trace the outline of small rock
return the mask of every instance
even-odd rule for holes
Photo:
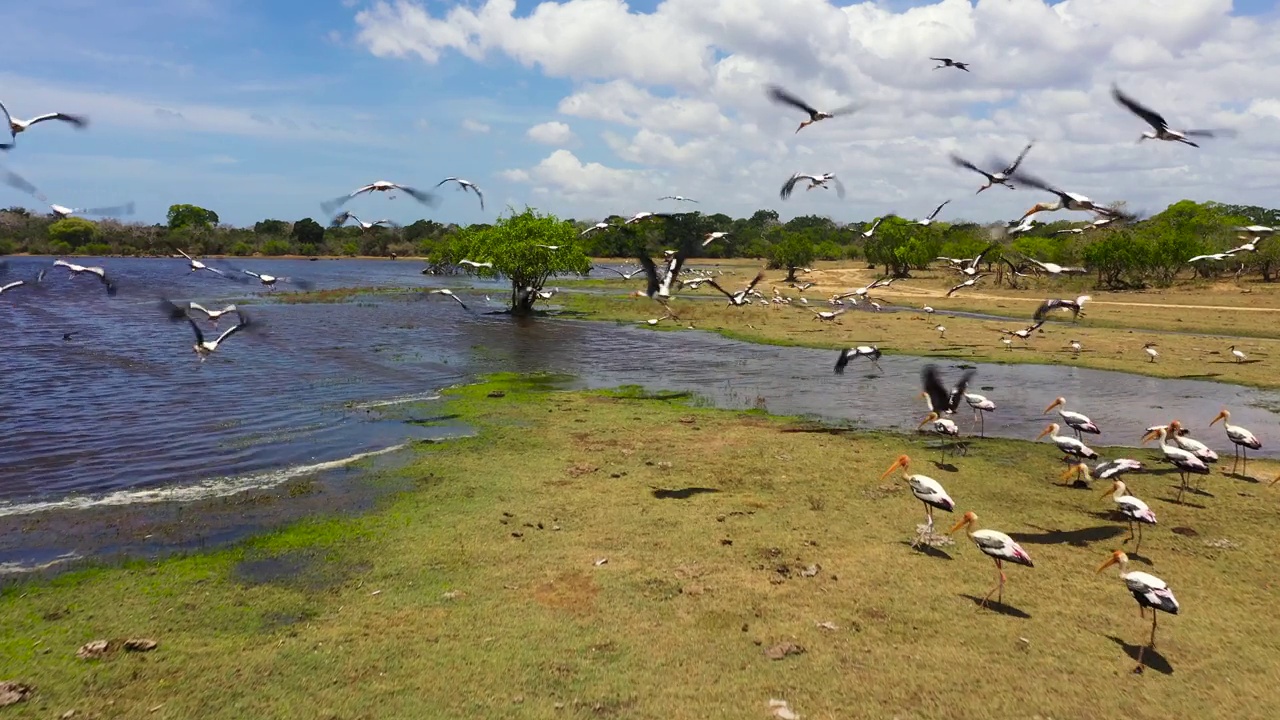
[[[817,575],[821,568],[819,564],[813,564],[801,570],[801,575],[804,577],[813,577]]]
[[[505,392],[501,390],[493,390],[488,393],[487,397],[492,398],[500,398],[505,397]]]
[[[800,720],[801,716],[793,711],[785,700],[775,699],[769,699],[769,707],[772,715],[779,720]]]
[[[110,642],[107,640],[98,640],[87,643],[79,648],[76,653],[77,657],[84,659],[99,659],[105,656],[110,650]]]
[[[1027,651],[1030,647],[1030,640],[1025,637],[1019,637],[1018,640],[1020,648]]]
[[[158,648],[158,643],[152,639],[140,638],[126,639],[123,644],[124,650],[132,652],[147,652]]]
[[[724,538],[720,540],[720,544],[724,546],[731,546],[734,542],[728,538]]]
[[[553,704],[554,709],[559,710],[564,708],[565,704],[562,702],[557,702]]]
[[[74,717],[76,714],[76,710],[72,709],[67,711],[60,716],[61,720],[67,720]]]
[[[815,623],[818,628],[827,630],[832,631],[836,631],[840,629],[834,622],[828,621],[824,621],[822,622],[817,622]]]
[[[1171,532],[1182,536],[1191,537],[1195,537],[1199,534],[1195,529],[1188,527],[1180,526],[1171,528]]]
[[[29,685],[12,681],[0,681],[0,707],[12,705],[27,700],[34,691],[33,687]]]
[[[512,700],[513,705],[514,704],[521,704],[525,701],[523,696],[515,696]]]
[[[375,590],[370,593],[371,596],[375,596],[379,595],[383,591],[379,590]]]
[[[594,562],[594,566],[602,566],[608,563],[608,557],[597,558]]]
[[[1219,538],[1214,540],[1209,540],[1204,542],[1205,546],[1218,549],[1233,549],[1239,546],[1232,541],[1226,538]]]
[[[802,654],[807,651],[803,647],[791,642],[783,642],[774,645],[768,648],[764,652],[765,656],[772,660],[780,660],[788,656]]]
[[[559,531],[561,530],[561,526],[557,525],[553,525],[552,528],[553,531]]]
[[[441,596],[443,600],[452,600],[460,598],[463,594],[457,590],[452,590],[444,592]]]
[[[511,537],[515,538],[519,538],[523,537],[523,533],[517,532],[511,532]]]
[[[661,469],[671,469],[673,466],[671,462],[667,461],[661,461],[656,464]]]

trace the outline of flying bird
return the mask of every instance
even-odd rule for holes
[[[258,279],[261,284],[265,286],[270,290],[273,290],[278,282],[292,283],[303,289],[308,289],[313,285],[309,282],[286,277],[279,277],[263,273],[259,273],[245,269],[239,271],[244,274]]]
[[[980,278],[985,275],[977,274],[968,278],[961,283],[953,287],[947,292],[946,296],[949,297],[960,290],[969,287],[973,287]]]
[[[352,198],[364,193],[402,191],[422,204],[431,207],[439,203],[439,199],[436,195],[407,186],[383,180],[375,182],[358,188],[347,195],[322,203],[321,207],[328,214],[339,208]]]
[[[657,199],[660,200],[664,200],[669,199],[678,202],[687,202],[696,203],[700,202],[694,199],[678,195],[672,196],[664,196]]]
[[[166,312],[171,320],[176,321],[186,320],[194,332],[196,339],[193,349],[203,363],[207,357],[217,350],[220,344],[233,334],[250,325],[250,319],[237,309],[238,323],[225,331],[218,337],[207,342],[199,326],[186,310],[167,299],[161,298],[160,305],[162,310]]]
[[[58,112],[44,114],[25,121],[12,116],[4,105],[0,102],[0,113],[3,113],[5,122],[11,137],[10,143],[0,143],[0,150],[8,150],[16,145],[16,136],[38,123],[53,120],[63,121],[78,129],[82,129],[88,125],[87,117]]]
[[[593,232],[613,228],[612,224],[608,222],[599,222],[592,226],[587,228],[580,233],[580,237],[585,236]]]
[[[1191,141],[1187,137],[1203,137],[1212,138],[1218,136],[1229,136],[1234,135],[1234,131],[1226,130],[1191,130],[1179,131],[1171,130],[1163,116],[1144,106],[1120,90],[1117,85],[1112,85],[1112,97],[1121,105],[1140,117],[1153,127],[1153,131],[1146,131],[1139,137],[1138,142],[1150,139],[1184,143],[1193,147],[1200,147],[1197,143]]]
[[[66,267],[69,271],[69,277],[74,277],[83,274],[95,275],[106,288],[108,295],[116,295],[116,286],[107,276],[104,268],[97,266],[89,267],[67,262],[58,258],[53,264],[54,267]]]
[[[1073,319],[1077,319],[1085,303],[1091,299],[1091,296],[1083,295],[1073,299],[1049,299],[1044,301],[1036,310],[1034,314],[1033,319],[1037,321],[1042,321],[1053,309],[1060,308],[1073,312]]]
[[[225,276],[225,273],[221,270],[207,266],[206,264],[193,258],[180,249],[175,248],[184,258],[188,259],[190,266],[190,272],[194,273],[200,270],[206,270],[210,272],[215,273],[221,276]]]
[[[474,192],[477,196],[479,200],[481,209],[484,210],[484,197],[482,191],[473,183],[467,180],[452,176],[446,178],[436,185],[437,188],[446,183],[451,181],[457,183],[460,190]]]
[[[857,109],[855,105],[851,105],[829,112],[818,110],[788,91],[776,85],[769,85],[768,90],[769,97],[776,102],[792,106],[805,112],[809,115],[809,119],[801,122],[795,133],[797,133],[805,127],[822,120],[849,114]]]
[[[968,384],[976,373],[976,369],[970,369],[964,372],[956,386],[949,390],[942,384],[936,365],[928,364],[922,370],[922,379],[925,395],[929,402],[930,410],[940,414],[954,414],[966,391]]]
[[[634,224],[650,218],[660,218],[665,219],[673,217],[676,214],[670,213],[657,213],[645,211],[637,213],[623,223],[626,224]]]
[[[704,247],[716,240],[728,237],[731,233],[724,231],[716,231],[714,232],[710,232],[705,235],[702,245]]]
[[[362,230],[368,231],[377,226],[396,226],[397,224],[387,219],[381,219],[370,222],[363,221],[352,213],[348,211],[344,211],[333,218],[330,223],[330,228],[337,228],[342,226],[349,220],[353,220],[360,226]]]
[[[923,220],[913,221],[913,224],[924,226],[930,225],[939,213],[951,200],[946,200],[938,206]]]
[[[643,253],[638,255],[639,261],[646,275],[647,282],[645,290],[635,292],[634,296],[645,296],[658,302],[664,306],[673,319],[678,319],[670,310],[668,303],[673,285],[679,274],[685,259],[684,253],[678,252],[668,257],[665,261],[667,270],[660,277],[654,259]]]
[[[754,288],[764,277],[764,272],[760,271],[748,284],[745,289],[732,293],[725,290],[712,279],[705,281],[728,298],[731,306],[742,306],[749,303],[748,296]]]
[[[836,177],[834,173],[824,173],[820,175],[814,175],[797,172],[790,177],[783,185],[780,192],[780,198],[785,200],[790,197],[795,186],[800,180],[808,180],[810,184],[805,190],[811,190],[818,187],[827,188],[829,182],[834,184],[838,196],[843,199],[845,195],[845,188]]]
[[[1040,212],[1050,212],[1064,209],[1072,211],[1087,211],[1110,217],[1127,217],[1120,213],[1104,206],[1099,205],[1082,195],[1060,190],[1039,179],[1020,171],[1013,174],[1012,178],[1016,181],[1058,196],[1059,200],[1053,203],[1039,203],[1035,205],[1024,214],[1020,220]]]
[[[463,259],[458,261],[458,265],[464,265],[476,269],[480,269],[484,268],[491,269],[493,268],[493,262],[479,262],[468,259]]]
[[[450,289],[446,288],[442,288],[438,289],[432,290],[427,294],[437,294],[446,296],[452,298],[462,306],[464,310],[469,310],[468,306]]]
[[[865,357],[879,369],[878,361],[882,355],[882,353],[875,344],[870,346],[858,346],[844,349],[840,353],[836,362],[834,370],[835,374],[843,374],[845,368],[851,359],[858,357]]]
[[[1002,185],[1010,189],[1014,189],[1013,185],[1008,182],[1012,174],[1016,171],[1028,152],[1034,146],[1034,141],[1028,143],[1022,151],[1012,163],[1008,165],[1000,172],[992,173],[985,171],[955,154],[950,155],[951,162],[958,166],[972,171],[982,175],[986,178],[987,182],[977,190],[977,194],[995,185]]]
[[[30,195],[49,207],[52,214],[60,218],[65,218],[74,214],[110,217],[133,214],[135,208],[134,203],[130,202],[117,206],[98,208],[73,208],[51,203],[46,195],[26,179],[10,170],[4,168],[4,183]]]
[[[4,285],[0,285],[0,294],[26,284],[24,280],[19,280]]]
[[[236,305],[232,304],[226,306],[220,310],[210,310],[195,302],[189,302],[189,310],[203,312],[216,330],[220,318],[225,315],[233,312],[237,312],[238,309]]]
[[[953,67],[964,71],[969,72],[968,67],[971,63],[956,61],[950,58],[942,58],[930,57],[931,60],[941,63],[941,64],[933,68],[934,70],[941,69],[948,67]]]

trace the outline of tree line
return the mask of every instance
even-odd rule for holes
[[[1280,248],[1273,239],[1263,239],[1256,250],[1186,268],[1190,257],[1225,251],[1249,239],[1237,237],[1236,226],[1280,224],[1280,210],[1184,200],[1145,220],[1130,225],[1069,232],[1088,223],[1066,217],[1009,238],[1001,225],[962,222],[922,225],[897,217],[885,218],[869,237],[867,222],[843,223],[821,216],[800,216],[783,223],[775,210],[761,209],[745,219],[693,211],[623,226],[621,217],[605,218],[613,227],[580,235],[596,223],[539,215],[536,232],[571,245],[585,257],[629,257],[675,247],[694,258],[757,258],[774,267],[795,270],[819,260],[847,260],[882,269],[883,274],[901,277],[926,267],[939,256],[965,258],[983,252],[986,268],[1014,280],[1000,270],[1027,257],[1066,266],[1087,266],[1100,287],[1120,288],[1170,284],[1177,277],[1256,273],[1269,282],[1280,276]],[[423,219],[403,227],[329,227],[310,217],[291,222],[267,218],[248,228],[223,225],[214,211],[188,204],[170,206],[166,223],[153,225],[35,215],[20,207],[0,211],[0,254],[168,256],[178,247],[193,255],[418,256],[449,262],[498,225],[481,224],[464,227]],[[728,236],[703,246],[703,238],[710,232],[728,232]],[[513,225],[533,234],[535,227],[526,222]],[[513,211],[508,222],[525,216]]]

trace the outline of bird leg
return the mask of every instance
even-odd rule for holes
[[[926,524],[925,530],[917,532],[916,538],[911,547],[915,548],[922,544],[929,545],[932,535],[933,520],[932,515],[932,508],[926,503],[924,503],[927,511]]]
[[[1247,450],[1248,448],[1244,446],[1240,446],[1242,455],[1242,462],[1241,473],[1247,477]]]
[[[1135,556],[1136,556],[1141,546],[1142,536],[1142,529],[1141,531],[1142,524],[1138,522],[1137,527],[1137,542],[1135,546],[1134,551]],[[1131,533],[1132,535],[1132,528]]]
[[[1001,560],[993,558],[997,569],[998,581],[997,585],[990,590],[984,597],[980,603],[980,607],[986,607],[992,593],[998,593],[997,604],[1002,604],[1002,594],[1003,588],[1006,578],[1003,572]]]
[[[1130,536],[1121,543],[1126,543],[1131,540],[1135,538],[1134,522],[1131,519],[1129,522]]]
[[[1180,472],[1180,476],[1181,482],[1180,489],[1176,499],[1177,503],[1181,504],[1182,502],[1183,495],[1187,487],[1187,478],[1185,472]]]

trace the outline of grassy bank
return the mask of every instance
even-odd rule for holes
[[[694,327],[749,341],[813,347],[836,348],[856,344],[877,344],[887,353],[956,357],[972,361],[1055,363],[1163,377],[1200,378],[1261,387],[1280,387],[1270,359],[1280,357],[1280,288],[1262,284],[1242,288],[1214,285],[1146,293],[1109,293],[1090,291],[1082,284],[1065,287],[1050,282],[1017,291],[989,287],[945,298],[946,290],[955,282],[954,273],[924,272],[872,294],[882,303],[918,309],[928,305],[936,312],[873,312],[864,308],[852,308],[833,323],[817,322],[811,309],[832,310],[825,302],[831,295],[857,288],[875,279],[871,271],[817,268],[802,279],[816,284],[801,293],[783,284],[785,272],[769,271],[757,289],[771,297],[774,288],[797,301],[790,305],[730,307],[724,302],[681,302],[680,295],[707,296],[715,290],[681,291],[672,303],[682,322],[663,321],[662,328]],[[626,297],[642,284],[638,281],[588,281],[593,293],[562,293],[556,301],[590,319],[637,323],[661,315],[661,308],[646,298]],[[1037,305],[1048,297],[1074,297],[1085,292],[1093,297],[1079,323],[1072,323],[1070,313],[1055,313],[1029,342],[1015,339],[1011,347],[1002,344],[1000,331],[1026,328]],[[758,267],[731,267],[722,278],[722,285],[731,292],[745,285]],[[1154,341],[1161,357],[1150,364],[1142,346]],[[1014,318],[1008,321],[958,316],[955,311]],[[1232,344],[1248,355],[1248,361],[1236,364],[1228,349]],[[1067,346],[1074,339],[1085,348],[1077,357]],[[934,328],[941,323],[947,328],[944,336]],[[797,302],[800,296],[810,301],[807,307]]]
[[[479,436],[427,448],[409,470],[416,487],[361,518],[307,522],[234,549],[159,562],[85,571],[15,588],[0,595],[2,678],[36,685],[32,699],[1,711],[6,717],[55,717],[73,708],[79,716],[113,718],[765,718],[770,697],[785,699],[804,718],[1119,717],[1268,717],[1280,711],[1274,684],[1280,619],[1267,610],[1273,599],[1271,565],[1278,534],[1269,494],[1263,486],[1214,474],[1190,506],[1173,505],[1168,475],[1136,475],[1131,485],[1161,516],[1141,551],[1183,602],[1183,615],[1163,618],[1153,670],[1135,678],[1130,657],[1147,629],[1117,576],[1092,572],[1124,535],[1100,494],[1054,485],[1059,465],[1049,445],[982,440],[949,471],[934,467],[921,440],[891,435],[826,433],[794,420],[704,408],[632,393],[553,393],[536,381],[502,378],[450,392],[451,410],[480,430]],[[972,600],[992,584],[993,566],[964,538],[927,554],[907,547],[923,511],[898,479],[878,476],[904,450],[917,459],[915,470],[940,478],[961,506],[1023,542],[1037,566],[1011,569],[1003,612],[979,611]],[[161,643],[154,652],[80,661],[75,648],[96,638],[150,637]]]

